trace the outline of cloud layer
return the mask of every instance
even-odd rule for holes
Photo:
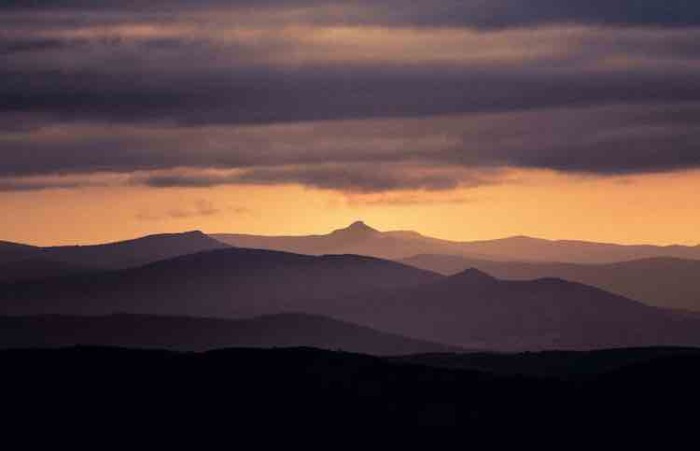
[[[700,167],[700,7],[695,1],[608,1],[601,4],[581,1],[523,0],[400,2],[395,0],[327,2],[312,1],[215,1],[133,2],[9,1],[0,5],[0,190],[75,188],[75,182],[23,180],[60,175],[77,178],[94,173],[133,174],[123,180],[155,187],[202,187],[226,184],[295,184],[351,192],[378,192],[402,190],[444,190],[495,182],[501,169],[528,168],[603,175],[683,170]]]

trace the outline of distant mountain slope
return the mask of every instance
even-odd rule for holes
[[[239,320],[203,318],[144,316],[123,314],[98,317],[43,316],[27,317],[0,317],[0,349],[15,348],[62,347],[78,345],[155,348],[178,350],[203,350],[227,347],[267,348],[276,347],[310,347],[378,355],[402,355],[420,353],[456,351],[456,348],[383,333],[348,323],[318,316],[302,314],[284,314]]]
[[[401,261],[407,264],[448,275],[460,272],[468,268],[477,268],[501,279],[528,280],[547,277],[555,277],[590,285],[652,305],[667,308],[700,311],[700,261],[671,258],[655,258],[608,264],[584,264],[504,262],[499,262],[446,255],[418,255]]]
[[[582,284],[551,278],[532,281],[503,281],[475,269],[447,277],[390,261],[353,255],[312,256],[255,249],[229,248],[182,256],[131,269],[37,281],[0,284],[0,315],[105,315],[116,313],[232,318],[244,318],[289,312],[301,312],[326,316],[398,335],[471,349],[496,350],[580,349],[651,346],[700,346],[700,321],[690,316],[655,308]]]
[[[412,288],[374,295],[362,300],[357,300],[344,311],[334,310],[337,317],[389,332],[476,349],[520,350],[555,349],[584,349],[670,345],[700,345],[700,321],[644,305],[599,289],[559,279],[543,279],[532,281],[507,281],[499,280],[477,270],[468,270],[446,279]]]
[[[700,246],[681,246],[625,245],[568,240],[548,240],[521,236],[501,239],[464,243],[461,247],[460,254],[476,257],[487,256],[493,260],[506,260],[544,262],[600,263],[610,263],[656,257],[670,257],[692,259],[700,259]]]
[[[11,262],[0,263],[0,283],[29,280],[35,280],[65,276],[94,271],[92,268],[87,268],[56,261],[41,257],[35,257]]]
[[[608,263],[654,257],[671,257],[693,259],[700,259],[700,247],[678,246],[623,245],[565,240],[556,241],[519,236],[493,240],[466,242],[447,241],[428,237],[409,231],[381,232],[368,226],[362,222],[356,222],[346,228],[337,230],[325,235],[303,236],[262,236],[235,234],[211,234],[215,239],[234,246],[278,250],[312,255],[349,253],[391,259],[404,259],[419,254],[442,254],[501,261],[573,262],[574,263]]]
[[[8,263],[35,258],[41,256],[41,248],[23,244],[4,241],[0,241],[0,264]]]
[[[136,239],[105,244],[96,245],[51,247],[43,248],[43,252],[46,257],[54,260],[72,264],[107,269],[120,269],[139,266],[168,258],[210,250],[225,248],[228,246],[198,231],[180,233],[152,235]]]
[[[261,236],[234,234],[211,234],[212,237],[227,244],[239,247],[254,248],[276,250],[311,255],[336,254],[351,254],[372,256],[380,258],[397,259],[406,257],[432,249],[450,250],[452,243],[426,237],[410,232],[381,232],[368,226],[362,222],[355,222],[347,228],[336,230],[326,235],[304,236]]]
[[[212,317],[247,317],[293,311],[312,313],[319,311],[321,304],[325,309],[349,296],[401,287],[408,287],[438,279],[442,276],[395,262],[351,255],[311,256],[263,250],[230,248],[182,256],[141,267],[118,271],[48,280],[38,283],[15,283],[0,285],[0,313],[25,315],[30,314],[59,314],[100,315],[118,312]]]

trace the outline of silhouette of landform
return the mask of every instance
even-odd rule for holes
[[[690,259],[700,259],[700,246],[678,246],[625,245],[568,240],[550,240],[521,236],[490,240],[465,242],[450,241],[428,237],[413,231],[395,231],[381,232],[359,221],[345,228],[336,230],[326,235],[300,236],[264,236],[237,234],[211,234],[213,238],[233,246],[277,250],[311,255],[334,254],[353,254],[373,256],[386,259],[399,260],[423,254],[451,255],[499,261],[591,263],[610,263],[656,257],[670,257]]]
[[[116,313],[241,319],[294,312],[325,316],[405,337],[469,349],[500,350],[583,349],[649,346],[694,346],[700,344],[700,318],[652,307],[593,287],[553,278],[525,281],[498,280],[481,271],[472,269],[447,277],[391,261],[352,255],[312,256],[265,250],[229,248],[182,256],[135,268],[33,281],[0,284],[0,313],[13,316],[44,315],[108,315]]]
[[[0,348],[46,348],[76,346],[102,346],[199,351],[231,347],[263,348],[284,347],[309,347],[377,355],[397,355],[456,351],[460,348],[436,344],[379,332],[366,328],[324,317],[305,314],[282,314],[249,319],[235,320],[208,318],[168,317],[119,314],[100,317],[72,316],[0,317]]]
[[[60,428],[77,425],[92,430],[111,430],[118,423],[120,435],[131,431],[129,425],[144,425],[143,432],[166,440],[181,429],[194,432],[199,436],[235,428],[237,436],[249,430],[263,430],[288,443],[291,437],[282,431],[296,431],[309,440],[324,432],[357,434],[370,430],[397,439],[416,430],[453,431],[472,440],[482,434],[494,441],[494,434],[505,433],[514,440],[521,441],[523,432],[570,437],[584,429],[586,434],[606,432],[624,436],[641,428],[688,428],[696,422],[693,413],[698,401],[697,381],[700,376],[700,351],[684,349],[628,350],[580,355],[562,354],[492,356],[491,369],[451,368],[424,358],[398,360],[303,348],[269,350],[235,349],[198,353],[97,348],[74,348],[54,350],[0,351],[4,386],[14,388],[3,395],[3,407],[13,413],[10,422]],[[577,359],[581,371],[566,371],[564,377],[548,368],[565,367]],[[471,357],[454,355],[455,362]]]
[[[52,264],[56,267],[64,266],[70,268],[69,272],[73,273],[80,268],[84,271],[90,269],[122,269],[144,265],[161,260],[208,250],[219,249],[229,247],[199,231],[181,233],[152,235],[136,239],[105,244],[72,246],[39,247],[7,242],[0,242],[0,270],[7,271],[15,264],[23,265],[28,261],[39,261],[46,265]],[[32,275],[28,272],[19,279],[26,279]],[[57,270],[58,276],[67,271]],[[6,275],[4,280],[10,280]]]
[[[517,280],[530,280],[548,277],[555,277],[594,286],[651,305],[665,308],[700,311],[700,261],[675,258],[659,257],[605,264],[540,263],[526,262],[501,262],[446,255],[418,255],[401,261],[413,266],[447,275],[454,274],[469,268],[477,268],[499,278]]]

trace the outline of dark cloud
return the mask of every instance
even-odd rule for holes
[[[246,183],[274,185],[284,183],[293,183],[316,188],[337,190],[347,192],[381,192],[403,190],[443,191],[454,189],[469,182],[474,185],[482,181],[470,180],[462,174],[448,173],[424,173],[398,168],[370,166],[363,165],[359,167],[310,167],[300,168],[262,169],[249,171],[240,176],[240,182]]]
[[[181,124],[228,124],[306,121],[370,117],[420,116],[487,111],[506,111],[625,102],[700,100],[699,30],[677,31],[615,31],[594,29],[573,37],[564,31],[541,34],[541,29],[515,36],[485,33],[466,39],[445,36],[445,45],[429,43],[430,32],[387,48],[383,57],[363,62],[362,57],[374,45],[330,39],[320,44],[317,38],[270,32],[230,38],[230,33],[242,27],[265,27],[266,21],[208,25],[207,19],[202,23],[178,16],[141,31],[133,31],[128,12],[157,2],[16,1],[6,8],[57,7],[97,10],[120,8],[125,10],[124,26],[114,31],[87,14],[82,25],[69,21],[59,30],[46,30],[46,20],[38,20],[6,36],[0,33],[0,113],[47,115],[57,121],[94,121],[169,122]],[[544,0],[412,2],[399,8],[388,0],[377,2],[342,2],[341,7],[366,7],[368,21],[383,17],[382,8],[390,15],[415,14],[429,22],[433,16],[477,18],[496,14],[525,17],[541,15],[574,18],[624,11],[623,17],[676,15],[692,19],[697,2],[623,2],[612,0],[592,7],[590,2]],[[179,2],[175,5],[194,7],[234,5],[262,8],[320,5],[316,2]],[[421,48],[431,44],[437,54],[449,47],[451,53],[442,60],[431,60]],[[496,47],[484,60],[469,60],[469,56],[485,45]],[[378,49],[390,34],[376,38]],[[350,51],[347,60],[342,59],[343,51]]]
[[[27,192],[62,189],[69,189],[106,186],[100,182],[80,180],[36,180],[8,179],[6,180],[0,179],[0,192]]]
[[[392,9],[397,20],[403,19],[409,22],[424,25],[434,24],[488,28],[521,27],[568,23],[595,25],[656,26],[693,26],[700,23],[700,4],[691,0],[608,0],[601,2],[586,0],[494,0],[483,1],[443,0],[436,2],[419,2],[420,15],[409,7],[407,12],[402,13],[400,8]],[[432,9],[426,3],[433,3]]]
[[[287,122],[372,117],[403,117],[474,112],[528,110],[562,106],[581,106],[605,103],[700,100],[700,70],[684,67],[645,67],[635,71],[579,68],[550,70],[533,67],[454,68],[420,67],[397,68],[376,66],[340,69],[312,67],[291,71],[258,68],[203,71],[183,74],[142,72],[137,68],[116,78],[113,74],[69,70],[64,72],[0,70],[1,112],[45,114],[62,120],[155,121],[183,124],[229,124]]]
[[[140,211],[136,214],[136,218],[143,221],[159,221],[177,219],[186,219],[213,216],[225,213],[250,214],[249,210],[243,207],[225,206],[218,206],[206,199],[199,199],[194,202],[183,202],[183,204],[173,208],[161,209],[145,209]]]
[[[490,172],[504,167],[533,168],[604,175],[680,170],[700,167],[700,3],[685,1],[603,1],[520,0],[401,2],[394,0],[326,2],[314,1],[174,1],[165,2],[3,1],[0,10],[0,190],[14,191],[83,186],[81,182],[44,182],[22,180],[17,177],[105,173],[132,174],[130,182],[155,187],[204,187],[235,184],[294,184],[359,193],[411,190],[438,191],[493,182]],[[350,25],[349,29],[327,29],[326,25]],[[232,15],[218,10],[240,8]]]
[[[215,8],[240,9],[343,8],[342,13],[330,15],[334,22],[358,24],[384,24],[439,26],[464,26],[482,28],[518,27],[568,23],[596,25],[653,26],[692,26],[700,24],[700,5],[694,0],[608,0],[601,2],[581,0],[416,0],[409,2],[402,0],[341,0],[337,1],[319,0],[212,0],[200,1],[194,0],[116,1],[60,0],[20,0],[0,3],[0,11],[75,10],[98,12],[130,11],[136,13],[182,10],[187,11]],[[317,19],[329,19],[328,14],[318,13]]]
[[[233,127],[151,127],[77,125],[13,133],[0,143],[7,152],[0,153],[0,176],[11,177],[54,174],[87,174],[95,172],[142,173],[132,176],[132,183],[156,187],[205,187],[236,184],[278,184],[295,183],[318,188],[352,191],[386,191],[408,189],[441,190],[490,182],[495,177],[487,172],[503,168],[531,168],[606,175],[677,170],[700,168],[700,153],[697,148],[700,138],[700,103],[677,103],[661,105],[625,105],[509,113],[474,114],[418,119],[395,119],[323,122],[280,125]]]
[[[389,164],[381,166],[363,164],[343,165],[313,165],[301,167],[287,167],[250,169],[239,173],[227,175],[194,173],[140,176],[132,178],[132,183],[159,188],[205,188],[226,185],[265,185],[296,184],[320,189],[359,193],[383,192],[407,190],[446,191],[462,186],[474,186],[488,183],[487,177],[478,175],[469,175],[464,172],[448,168],[440,170],[432,168],[406,168],[399,164]]]

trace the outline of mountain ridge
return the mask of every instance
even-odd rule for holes
[[[673,257],[652,257],[636,260],[603,264],[590,264],[531,262],[500,262],[445,255],[418,255],[401,261],[419,268],[426,269],[445,275],[453,274],[467,268],[476,267],[498,278],[516,280],[529,280],[545,277],[556,277],[593,286],[658,307],[676,309],[700,311],[700,261]]]
[[[348,253],[366,255],[389,259],[400,260],[421,254],[437,254],[454,255],[500,261],[588,263],[610,263],[652,257],[670,257],[700,259],[700,246],[669,245],[665,246],[601,243],[576,240],[552,240],[523,236],[517,236],[488,240],[466,241],[453,241],[429,237],[413,231],[380,231],[359,220],[347,227],[335,230],[327,234],[300,236],[268,236],[244,234],[210,234],[213,238],[233,246],[280,250],[313,255],[328,253]]]
[[[87,275],[79,275],[42,281],[0,284],[0,314],[18,316],[53,314],[97,316],[118,312],[146,315],[212,317],[240,319],[293,311],[324,316],[391,334],[471,349],[496,350],[580,349],[659,345],[700,345],[700,321],[687,315],[651,307],[594,287],[550,277],[531,281],[499,280],[479,270],[468,270],[456,276],[447,277],[394,262],[366,256],[348,255],[313,256],[258,249],[226,248],[175,257],[140,267]]]
[[[290,347],[312,347],[320,349],[339,350],[375,355],[402,355],[420,353],[461,351],[457,347],[427,342],[381,332],[347,322],[321,316],[302,313],[283,313],[244,319],[201,318],[174,316],[138,315],[125,313],[118,313],[104,316],[81,316],[51,315],[20,317],[0,317],[0,349],[47,348],[78,346],[99,346],[164,349],[184,351],[198,351],[234,347],[257,348]]]

